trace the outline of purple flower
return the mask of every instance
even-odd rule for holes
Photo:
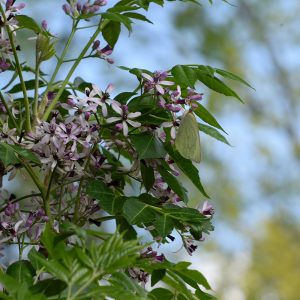
[[[176,138],[176,131],[180,124],[180,120],[175,118],[173,115],[173,121],[163,122],[161,125],[162,128],[171,128],[170,131],[171,138],[174,139]]]
[[[0,62],[0,73],[6,71],[8,68],[9,70],[10,64],[10,63],[5,60],[1,59]]]
[[[155,72],[153,76],[153,77],[146,73],[143,73],[141,74],[144,79],[144,87],[145,91],[155,90],[156,91],[160,94],[163,95],[165,94],[165,89],[161,86],[164,85],[170,86],[175,84],[173,83],[175,82],[163,80],[168,76],[167,72]]]
[[[113,84],[109,84],[103,93],[96,85],[92,85],[93,88],[89,95],[90,99],[97,101],[102,108],[102,115],[105,117],[107,117],[108,112],[107,107],[108,101],[112,99],[110,99],[110,94],[112,91],[114,87]],[[95,96],[99,96],[100,97],[100,101],[99,102],[99,98],[95,98]]]
[[[192,255],[193,252],[195,252],[198,246],[194,244],[194,240],[190,238],[184,237],[183,240],[183,244],[189,255]]]
[[[48,24],[46,20],[43,20],[41,24],[42,28],[45,30],[47,30]]]
[[[142,123],[131,120],[141,116],[141,112],[134,112],[130,113],[129,114],[127,105],[122,105],[116,101],[114,101],[111,106],[116,113],[120,115],[120,117],[111,117],[107,119],[107,123],[112,123],[120,121],[122,122],[117,124],[121,130],[122,128],[123,130],[124,137],[128,135],[128,124],[136,128],[140,127]]]
[[[9,203],[6,207],[4,212],[6,216],[11,216],[15,214],[19,208],[19,204],[17,203]]]
[[[201,213],[206,216],[211,217],[212,217],[212,216],[214,213],[214,209],[212,205],[208,203],[210,202],[206,201],[205,201],[201,210]]]

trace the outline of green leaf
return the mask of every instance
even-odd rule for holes
[[[153,24],[153,22],[152,22],[143,15],[138,13],[131,12],[127,12],[127,13],[122,14],[130,18],[136,19],[147,22]]]
[[[197,80],[197,76],[195,72],[194,68],[184,65],[176,65],[171,69],[171,73],[174,77],[176,83],[180,85],[185,87],[189,87],[194,88],[196,80]]]
[[[28,258],[30,262],[34,268],[36,270],[40,270],[43,266],[40,262],[40,261],[45,258],[44,257],[41,253],[37,252],[37,250],[33,247],[32,247],[29,252],[28,254]],[[37,260],[36,257],[39,256],[41,260]]]
[[[142,193],[144,194],[139,195],[139,200],[151,206],[156,206],[161,203],[161,200],[152,196],[152,195],[146,193]]]
[[[216,296],[215,298],[214,296],[202,291],[203,290],[197,289],[195,293],[195,294],[199,299],[204,300],[217,300]]]
[[[176,164],[192,182],[205,197],[209,198],[209,197],[204,188],[201,182],[198,169],[195,167],[191,161],[181,156],[179,152],[173,149],[171,145],[166,143],[165,147],[171,157],[172,157]]]
[[[143,183],[147,191],[149,191],[152,187],[155,181],[154,172],[153,168],[150,166],[146,166],[146,165],[143,160],[141,161],[140,162],[140,166]]]
[[[217,92],[226,96],[230,96],[234,97],[242,102],[244,102],[242,100],[236,92],[235,92],[223,82],[221,80],[216,77],[212,77],[207,75],[200,71],[196,71],[198,80],[211,89]]]
[[[133,226],[130,225],[124,217],[118,216],[117,216],[116,220],[116,224],[119,232],[123,234],[124,240],[135,240],[137,237],[137,233],[133,227]]]
[[[174,299],[174,295],[173,294],[170,290],[162,288],[155,288],[157,289],[153,289],[149,294],[150,299],[157,300],[172,300]]]
[[[163,209],[163,213],[167,214],[170,217],[182,222],[193,224],[202,224],[206,222],[210,220],[205,216],[200,213],[197,209],[183,207],[179,207],[175,205],[166,205]]]
[[[121,199],[115,198],[115,194],[104,182],[97,180],[93,180],[88,182],[86,189],[87,194],[92,197],[97,199],[99,202],[102,208],[108,212],[108,213],[113,214],[123,205],[123,201],[118,201]]]
[[[240,77],[230,72],[223,70],[219,69],[215,69],[217,73],[226,78],[234,80],[240,82],[249,87],[255,90],[250,84]]]
[[[231,146],[230,144],[227,140],[219,131],[214,128],[210,126],[204,125],[206,124],[199,123],[199,130],[212,137],[230,146]]]
[[[123,104],[126,104],[129,99],[135,95],[137,94],[133,92],[123,92],[119,94],[114,98],[114,99],[119,102]]]
[[[142,297],[142,299],[147,299],[147,293],[145,289],[141,286],[138,283],[138,282],[130,278],[124,273],[120,272],[116,272],[109,278],[109,282],[111,283],[113,287],[123,289],[124,291],[128,291],[137,296]]]
[[[183,269],[183,270],[174,271],[176,274],[180,276],[183,280],[189,284],[194,288],[198,288],[197,284],[201,285],[205,288],[209,290],[211,288],[207,280],[204,276],[203,274],[196,270]],[[196,286],[195,284],[196,282]]]
[[[5,167],[9,165],[13,165],[19,163],[19,161],[16,156],[14,152],[12,151],[6,146],[8,144],[0,143],[0,159],[3,163]]]
[[[127,28],[130,33],[132,30],[131,24],[132,22],[129,18],[121,14],[117,13],[110,12],[106,12],[102,14],[103,19],[106,19],[121,23]]]
[[[194,111],[195,114],[205,122],[208,124],[221,130],[225,133],[227,134],[226,132],[218,122],[215,118],[205,107],[200,104],[198,104],[198,106]]]
[[[151,287],[152,287],[157,283],[162,280],[166,273],[166,270],[164,269],[156,269],[158,270],[154,270],[151,275]]]
[[[125,203],[123,209],[123,214],[124,216],[130,224],[138,224],[147,223],[153,221],[155,217],[155,212],[150,206],[146,204],[141,202],[134,198],[129,198]]]
[[[18,83],[10,89],[7,93],[17,93],[22,91],[22,87],[21,83]],[[25,81],[26,90],[33,90],[35,87],[35,80],[27,80],[29,81]],[[39,87],[42,87],[46,86],[46,83],[40,80],[39,81]]]
[[[161,237],[164,238],[169,234],[171,233],[174,227],[174,223],[172,219],[166,214],[163,215],[157,218],[153,224],[154,224],[155,228]]]
[[[43,31],[36,21],[30,17],[25,15],[16,15],[15,18],[18,22],[18,26],[34,31],[35,33],[39,33],[43,32]]]
[[[21,283],[21,282],[26,283],[27,286],[31,286],[33,283],[33,278],[35,274],[35,270],[32,265],[28,260],[21,260],[12,264],[7,268],[6,273],[7,274],[11,276],[16,280]]]
[[[1,292],[0,295],[1,299],[18,300],[48,300],[45,296],[41,294],[37,294],[33,295],[28,288],[25,282],[19,282],[9,275],[4,274],[1,270],[0,272],[0,281],[2,285],[5,289],[6,295],[10,295],[3,298]]]
[[[26,160],[39,164],[41,163],[39,159],[32,151],[25,149],[18,145],[14,145],[6,144],[3,143],[2,145],[8,149],[8,151],[12,151],[14,152]]]
[[[144,133],[142,134],[131,135],[130,138],[132,142],[138,153],[139,159],[158,158],[163,158],[166,154],[166,152],[161,141],[155,136],[151,134]]]
[[[213,77],[214,77],[215,72],[215,68],[208,66],[202,65],[198,65],[197,69],[205,74],[210,76]]]
[[[30,260],[34,260],[37,265],[40,265],[45,268],[47,272],[48,272],[56,277],[56,279],[59,279],[67,283],[69,282],[69,277],[68,275],[69,273],[67,269],[61,262],[54,260],[45,260],[47,259],[43,257],[36,251],[32,251]]]
[[[179,182],[176,177],[175,177],[170,173],[168,171],[161,167],[159,167],[158,170],[164,180],[169,186],[180,198],[183,202],[187,203],[188,201],[187,194],[186,196],[186,191],[182,185]]]
[[[65,290],[67,286],[67,284],[60,280],[54,279],[47,279],[40,281],[36,284],[30,289],[33,294],[40,293],[48,297],[54,296],[59,294]]]
[[[105,26],[102,31],[102,34],[104,38],[109,45],[110,47],[114,48],[114,47],[117,42],[121,31],[121,27],[120,22],[113,21],[109,21]]]

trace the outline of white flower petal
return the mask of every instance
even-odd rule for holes
[[[111,106],[114,111],[120,115],[123,115],[123,111],[119,105],[117,101],[114,101]]]
[[[164,95],[165,92],[162,86],[158,84],[155,85],[157,91],[161,94]]]
[[[136,128],[141,126],[141,123],[139,122],[134,121],[130,120],[127,120],[127,124],[128,122],[131,126],[136,127]]]
[[[101,103],[102,109],[102,113],[103,117],[107,117],[108,114],[107,107],[105,103]]]
[[[164,127],[162,128],[167,127],[172,127],[173,126],[173,122],[163,122],[162,124],[161,122],[161,127]]]
[[[141,75],[143,75],[141,76],[148,80],[152,82],[153,80],[153,79],[150,75],[146,73],[142,73]]]
[[[128,134],[128,126],[126,122],[124,121],[122,122],[123,128],[123,132],[124,136],[127,136]]]
[[[113,91],[114,87],[114,85],[110,83],[107,87],[105,91],[105,92],[109,94]]]
[[[174,82],[170,81],[160,81],[159,83],[163,85],[168,85],[169,86],[174,85]]]
[[[141,112],[132,112],[134,113],[130,113],[126,116],[129,116],[127,117],[131,119],[136,118],[140,116],[141,116]]]
[[[175,127],[171,127],[170,136],[171,134],[172,139],[175,139],[176,137],[176,131]]]
[[[119,121],[123,118],[117,117],[111,117],[107,119],[106,122],[108,123],[112,123],[118,121]]]

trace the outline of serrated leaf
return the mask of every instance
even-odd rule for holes
[[[155,136],[151,134],[143,133],[144,134],[131,135],[130,138],[132,142],[138,153],[139,159],[159,158],[163,158],[166,154],[166,152],[161,141]]]
[[[125,203],[123,209],[123,214],[124,216],[130,224],[138,224],[147,223],[153,221],[155,218],[155,212],[149,205],[145,204],[134,198],[129,198]]]
[[[201,182],[198,169],[195,167],[191,161],[181,156],[179,152],[173,149],[171,145],[170,144],[166,145],[164,145],[169,154],[175,162],[176,164],[192,182],[205,197],[209,198],[209,196],[206,192]]]
[[[215,69],[217,73],[226,78],[240,82],[249,87],[255,90],[249,83],[242,78],[237,75],[227,71],[219,69]]]
[[[105,26],[102,31],[102,34],[104,38],[109,45],[110,47],[114,48],[114,47],[117,42],[121,31],[121,27],[120,22],[113,21],[109,21]]]
[[[157,218],[153,224],[154,224],[155,228],[161,237],[164,238],[169,234],[171,233],[174,227],[174,223],[172,219],[167,215],[165,214]]]
[[[207,75],[200,71],[197,71],[197,77],[199,81],[200,81],[209,88],[217,92],[226,96],[229,96],[234,97],[242,102],[243,102],[239,95],[229,87],[226,84],[216,77],[212,77]]]
[[[181,270],[174,271],[176,274],[180,276],[180,277],[194,288],[198,288],[197,284],[201,285],[207,289],[211,289],[211,288],[207,280],[204,276],[203,274],[196,270],[183,269]],[[196,285],[194,284],[195,282],[196,284]]]
[[[116,218],[116,222],[117,226],[119,232],[123,234],[124,240],[135,240],[137,237],[137,233],[133,227],[128,222],[124,217],[119,216]]]
[[[196,209],[184,207],[180,207],[173,205],[167,205],[163,207],[163,213],[167,214],[170,218],[173,218],[179,221],[180,221],[192,224],[203,224],[203,223],[208,221],[209,219],[205,216],[203,215]]]
[[[16,15],[15,18],[18,22],[18,26],[34,31],[36,33],[40,33],[43,31],[36,21],[30,17],[25,15]]]
[[[38,157],[30,150],[25,149],[18,145],[16,145],[2,144],[10,150],[14,152],[23,158],[24,158],[29,161],[39,164],[41,163]]]
[[[31,286],[33,283],[33,278],[35,274],[35,270],[32,265],[28,260],[20,260],[8,266],[6,273],[7,274],[11,276],[16,280],[21,283],[22,282],[26,283],[27,286]]]
[[[136,19],[147,22],[153,24],[153,22],[152,22],[143,15],[138,13],[131,12],[127,12],[122,15],[124,15],[130,18]]]
[[[111,214],[113,214],[118,210],[120,205],[124,204],[116,198],[115,199],[115,194],[104,182],[97,180],[93,180],[87,183],[86,191],[88,195],[98,200],[102,208]]]
[[[127,17],[121,14],[117,13],[110,12],[106,12],[102,14],[102,16],[105,20],[106,19],[117,22],[122,23],[128,30],[130,33],[132,30],[131,24],[133,22]]]
[[[171,69],[171,73],[174,77],[176,83],[180,85],[185,87],[189,87],[194,88],[195,83],[197,79],[197,76],[195,72],[194,68],[184,65],[176,65]]]
[[[199,65],[198,64],[197,69],[207,75],[210,75],[208,76],[214,77],[215,72],[215,68],[211,67],[212,66]]]
[[[135,95],[137,94],[133,92],[123,92],[114,97],[115,100],[123,104],[126,104],[129,99]]]
[[[22,91],[22,85],[19,83],[18,83],[10,89],[7,93],[17,93]],[[25,81],[26,90],[33,90],[35,87],[35,80],[27,80],[29,81]],[[39,87],[43,87],[46,86],[46,83],[40,80],[39,81]]]
[[[19,161],[16,156],[14,152],[8,149],[8,147],[4,146],[7,144],[1,143],[0,144],[0,159],[3,163],[5,167],[9,165],[13,165],[17,163],[19,163]]]
[[[170,173],[168,171],[161,167],[159,167],[158,170],[164,180],[169,186],[179,197],[183,202],[187,203],[188,201],[187,194],[186,196],[186,191],[179,181],[178,182],[177,178]]]
[[[150,299],[155,300],[172,300],[174,299],[174,295],[170,290],[163,288],[155,288],[157,289],[153,289],[149,294]]]
[[[205,107],[200,104],[198,104],[198,106],[194,111],[195,114],[205,122],[208,124],[221,130],[225,133],[227,134],[226,132],[218,122],[215,118]]]
[[[199,130],[212,137],[230,146],[231,146],[230,144],[224,136],[217,130],[213,127],[205,125],[206,124],[199,123]]]
[[[144,162],[142,160],[140,163],[141,174],[144,186],[145,186],[147,192],[148,191],[152,188],[152,187],[155,181],[154,173],[154,169],[150,166],[146,166]]]
[[[49,297],[57,295],[64,291],[67,286],[67,284],[60,280],[54,279],[46,279],[38,282],[38,283],[31,287],[31,289],[30,289],[33,294],[40,293],[41,293],[46,296]]]
[[[164,269],[156,269],[158,270],[154,270],[151,274],[151,287],[152,287],[157,283],[162,280],[166,273],[166,270]]]

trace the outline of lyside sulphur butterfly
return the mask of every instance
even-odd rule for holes
[[[201,160],[200,140],[198,123],[193,113],[189,111],[183,116],[176,136],[175,143],[176,148],[183,157],[199,163]]]

